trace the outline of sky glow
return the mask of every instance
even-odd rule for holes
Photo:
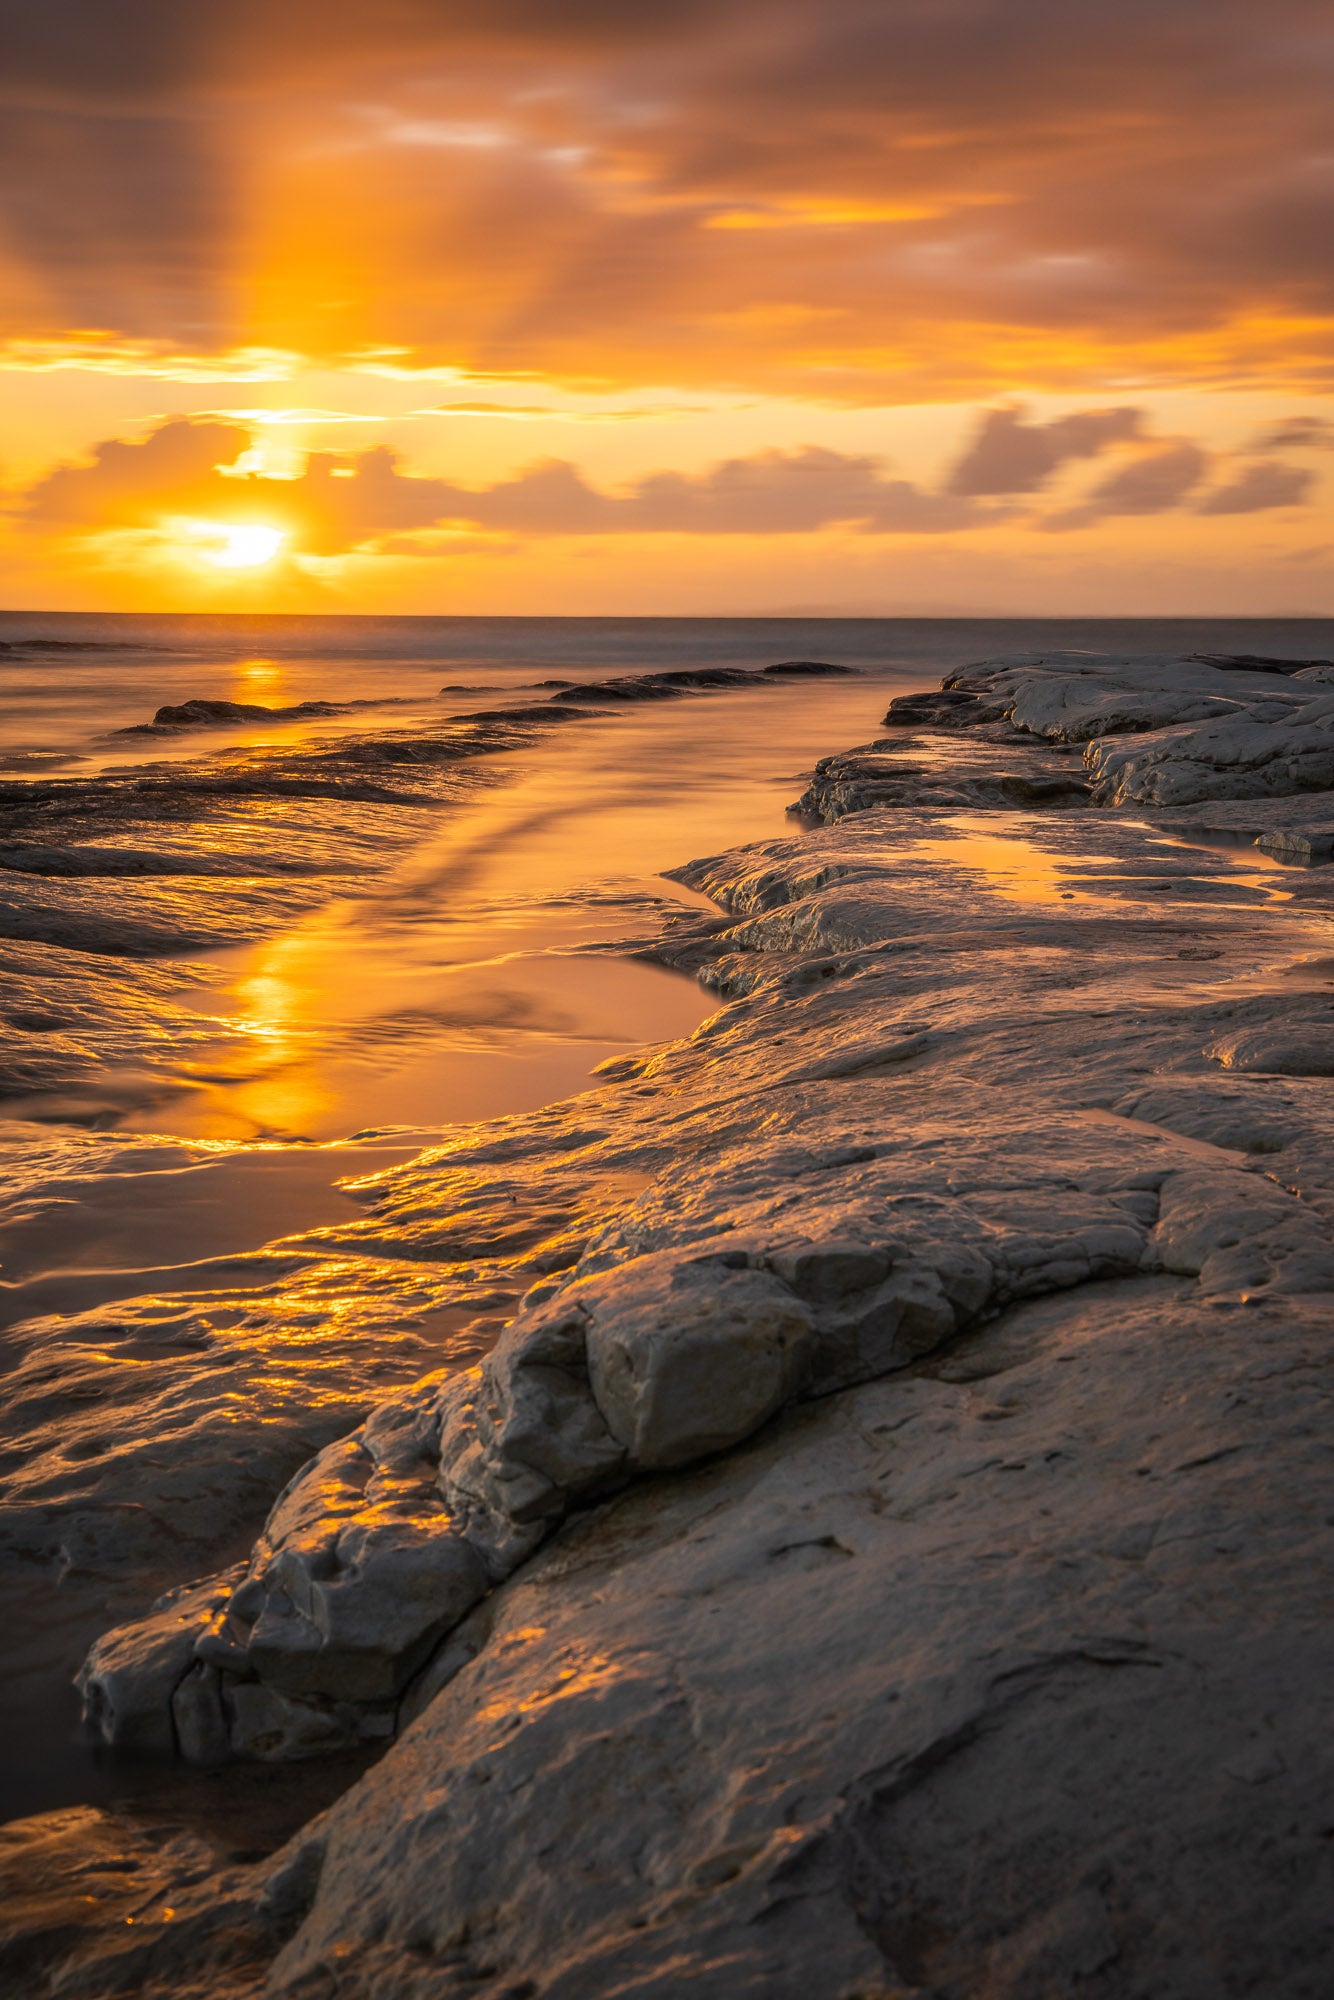
[[[611,10],[599,1],[405,0],[388,10],[337,0],[216,0],[197,10],[140,0],[112,9],[0,0],[13,53],[0,84],[8,142],[0,189],[0,580],[10,605],[133,608],[236,608],[464,611],[1333,612],[1334,157],[1328,123],[1334,36],[1314,0],[1054,5],[1054,0],[733,0]],[[163,560],[180,519],[219,523],[222,557]]]

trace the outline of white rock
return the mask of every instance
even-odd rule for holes
[[[1168,730],[1140,741],[1112,738],[1090,745],[1085,759],[1097,795],[1103,802],[1119,805],[1135,802],[1171,806],[1215,799],[1263,798],[1330,789],[1334,784],[1334,696],[1324,694],[1297,709],[1257,703],[1240,712],[1236,718],[1195,729]]]

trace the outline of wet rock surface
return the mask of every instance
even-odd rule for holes
[[[387,1996],[920,1995],[927,1999],[1324,1994],[1334,1965],[1329,1832],[1330,1316],[1334,1290],[1334,986],[1329,979],[1334,883],[1319,868],[1283,869],[1254,844],[1327,800],[1208,793],[1212,844],[1182,809],[1097,811],[1114,743],[1194,742],[1199,728],[1322,730],[1319,684],[1265,667],[1055,659],[966,669],[968,695],[816,773],[795,837],[694,862],[680,873],[722,916],[686,915],[652,948],[698,973],[727,1003],[688,1040],[607,1064],[597,1092],[475,1132],[361,1181],[365,1217],[287,1240],[231,1340],[280,1367],[305,1313],[334,1370],[368,1348],[361,1303],[341,1326],[318,1287],[380,1274],[385,1328],[404,1272],[472,1307],[491,1347],[377,1397],[363,1376],[304,1464],[298,1425],[280,1440],[290,1478],[219,1457],[210,1500],[233,1534],[150,1610],[165,1558],[127,1521],[162,1485],[147,1439],[152,1402],[126,1376],[102,1411],[125,1431],[102,1486],[21,1492],[9,1528],[36,1556],[81,1508],[102,1559],[146,1580],[143,1613],[100,1638],[81,1675],[94,1727],[195,1761],[299,1764],[340,1747],[399,1739],[357,1787],[268,1861],[224,1866],[158,1843],[134,1926],[108,1904],[66,1931],[19,1919],[14,1945],[38,1992]],[[75,1885],[106,1866],[107,1818],[54,1815],[14,1831],[10,1845]],[[202,1350],[183,1346],[163,1387],[205,1432],[234,1406],[214,1370],[221,1317]],[[1016,806],[1000,787],[1073,769],[1069,797]],[[268,1474],[271,1507],[247,1552],[234,1539]],[[1248,675],[1298,696],[1270,721]]]
[[[234,723],[284,721],[335,716],[349,712],[349,705],[316,700],[278,707],[213,698],[196,697],[181,703],[160,705],[150,724],[133,725],[118,734],[149,734],[164,730],[172,731],[222,726]],[[368,707],[375,705],[368,702],[359,705]]]
[[[857,669],[828,662],[798,660],[775,663],[759,670],[718,667],[677,669],[578,683],[560,683],[560,690],[549,698],[554,702],[614,704],[674,699],[714,689],[763,688],[766,679],[840,677],[857,673]]]
[[[944,693],[971,696],[952,716],[959,726],[996,723],[1055,742],[1088,744],[1084,759],[1093,795],[1098,804],[1178,806],[1205,800],[1258,799],[1329,790],[1334,784],[1334,698],[1329,689],[1330,662],[1216,656],[1108,661],[1093,655],[1054,654],[966,669],[948,679]]]

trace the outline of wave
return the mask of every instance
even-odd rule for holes
[[[23,657],[33,653],[42,653],[173,652],[177,648],[162,642],[138,641],[126,639],[75,640],[45,637],[0,640],[0,656]]]

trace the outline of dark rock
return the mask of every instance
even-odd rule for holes
[[[614,679],[601,683],[576,683],[550,697],[553,703],[571,702],[609,704],[621,704],[678,698],[684,692],[680,688],[663,684],[650,675]]]
[[[1308,668],[1334,664],[1324,659],[1293,659],[1245,654],[1224,655],[1198,653],[1188,656],[1194,662],[1210,666],[1220,671],[1247,672],[1266,672],[1284,675],[1291,675]]]
[[[608,703],[645,702],[677,698],[693,690],[754,685],[757,677],[746,670],[725,668],[672,669],[640,675],[616,677],[603,682],[570,684],[551,698],[555,701],[588,701]]]
[[[670,670],[645,677],[654,682],[671,687],[690,688],[727,687],[753,684],[755,676],[747,670],[731,668],[702,668]]]
[[[475,722],[503,722],[527,724],[549,724],[588,718],[592,712],[585,708],[554,709],[550,704],[531,704],[476,712],[460,719]]]
[[[999,789],[1006,802],[1019,806],[1065,805],[1088,800],[1090,788],[1081,778],[1074,776],[1027,776],[1017,773],[1006,773],[997,780]]]
[[[601,682],[544,681],[534,685],[557,689],[552,700],[614,704],[668,700],[694,691],[761,686],[767,677],[817,677],[854,675],[859,669],[818,661],[780,662],[757,671],[731,667],[682,668],[613,677]]]
[[[900,696],[893,700],[884,718],[884,725],[894,727],[914,727],[924,724],[954,724],[967,718],[967,713],[980,707],[980,696],[962,689],[953,688],[920,691]]]
[[[1266,832],[1255,839],[1253,845],[1283,861],[1298,865],[1320,865],[1334,861],[1334,831],[1284,828]]]
[[[816,677],[857,675],[861,670],[849,666],[820,661],[794,660],[776,663],[761,669],[762,673],[767,676]]]
[[[166,730],[214,727],[238,722],[291,720],[338,715],[345,712],[345,705],[319,701],[312,701],[280,708],[215,699],[195,698],[178,705],[164,705],[157,710],[151,724],[133,726],[120,730],[115,734],[140,734]]]

